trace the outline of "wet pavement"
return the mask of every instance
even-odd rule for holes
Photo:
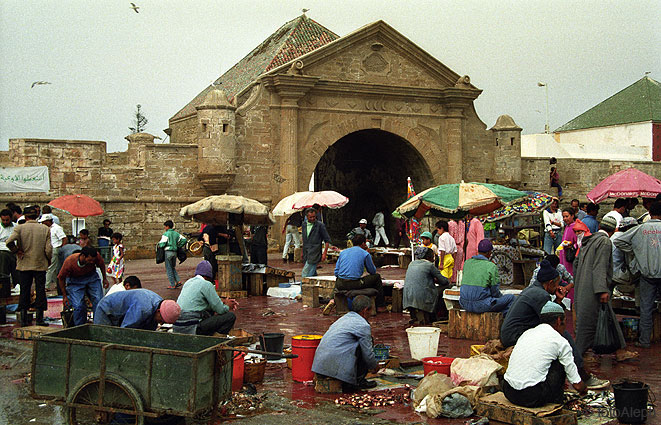
[[[464,424],[466,419],[430,419],[414,412],[410,406],[398,405],[367,413],[335,406],[333,401],[338,395],[316,394],[312,386],[292,381],[290,370],[282,363],[268,363],[264,383],[257,385],[258,391],[270,393],[264,409],[247,418],[231,418],[233,422],[256,424],[305,423],[395,423]],[[31,358],[31,343],[11,339],[11,326],[0,327],[0,377],[4,385],[0,386],[0,424],[61,424],[63,420],[61,409],[29,398],[27,380]],[[322,316],[320,308],[310,308],[297,301],[264,297],[241,298],[235,327],[256,334],[267,332],[281,332],[285,334],[285,344],[290,344],[292,336],[303,334],[322,334],[338,316]],[[624,378],[646,382],[654,394],[661,394],[661,346],[657,344],[650,349],[636,349],[640,354],[639,360],[619,364],[610,356],[603,356],[590,369],[599,376],[615,382]],[[399,356],[402,362],[411,361],[407,337],[408,315],[395,313],[381,313],[370,319],[375,342],[391,345],[391,355]],[[176,299],[180,290],[169,290],[164,265],[156,265],[153,260],[133,260],[126,263],[126,275],[135,274],[140,278],[144,287],[155,291],[165,298]],[[469,357],[470,345],[484,342],[452,339],[441,333],[438,354],[450,357]],[[183,281],[191,276],[200,258],[191,258],[177,267]],[[285,264],[275,255],[269,255],[270,266],[295,270],[300,281],[301,264]],[[403,279],[405,271],[396,267],[379,270],[386,279]],[[319,274],[332,274],[333,264],[323,264]],[[661,424],[661,417],[653,415],[648,419],[648,424]],[[268,310],[276,313],[263,316]]]

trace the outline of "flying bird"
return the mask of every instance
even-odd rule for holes
[[[136,3],[131,2],[130,4],[131,4],[130,8],[134,10],[137,13],[139,13],[138,9],[140,8],[134,4]]]
[[[31,88],[33,88],[38,85],[47,85],[52,84],[52,83],[45,81],[36,81],[31,84]]]

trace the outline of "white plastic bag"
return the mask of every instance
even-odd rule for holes
[[[486,355],[482,354],[480,355],[471,357],[467,359],[457,358],[451,363],[450,377],[455,385],[467,385],[483,387],[498,386],[498,380],[496,372],[503,367]]]

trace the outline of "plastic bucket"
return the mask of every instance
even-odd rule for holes
[[[435,371],[440,374],[450,376],[450,368],[452,361],[453,363],[454,358],[440,357],[428,357],[422,359],[424,374],[425,376],[431,372]]]
[[[624,336],[627,341],[634,341],[638,340],[639,332],[639,318],[624,318],[622,321],[622,328]]]
[[[233,352],[233,360],[232,383],[232,391],[239,391],[242,389],[244,377],[244,360],[246,353],[240,352]]]
[[[283,347],[284,343],[284,333],[266,333],[260,336],[260,344],[263,351],[282,354]],[[282,357],[277,356],[267,355],[266,358],[268,360],[278,360]]]
[[[389,357],[390,349],[390,345],[378,344],[373,347],[373,350],[376,360],[379,361],[387,360]]]
[[[645,423],[647,418],[647,406],[649,387],[646,383],[632,381],[626,381],[621,383],[617,383],[612,385],[614,392],[616,415],[619,422],[632,424],[635,423]]]
[[[437,356],[440,333],[440,329],[436,327],[414,327],[406,329],[408,338],[411,356],[413,359],[420,360],[426,357],[433,357]]]
[[[299,356],[296,358],[292,359],[292,380],[299,382],[313,381],[314,374],[311,369],[313,363],[316,350],[323,337],[320,335],[300,335],[292,337],[292,354]]]

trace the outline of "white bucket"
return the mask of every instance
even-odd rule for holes
[[[433,357],[437,356],[440,333],[440,328],[434,327],[414,327],[406,329],[412,359],[421,360],[426,357]]]

